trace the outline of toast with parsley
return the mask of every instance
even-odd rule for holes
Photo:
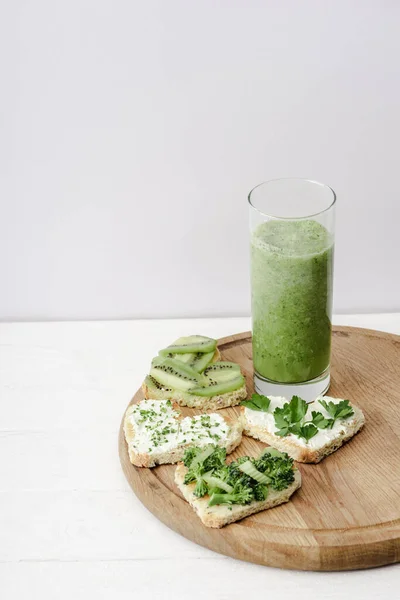
[[[244,434],[266,443],[275,448],[286,453],[298,462],[309,463],[318,463],[326,457],[334,452],[361,430],[365,422],[365,418],[361,409],[345,400],[327,397],[321,398],[309,404],[295,396],[288,402],[285,398],[275,397],[266,398],[255,394],[252,399],[242,404],[240,417],[243,427]]]

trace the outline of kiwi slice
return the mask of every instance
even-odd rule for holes
[[[189,363],[192,368],[197,372],[202,373],[208,366],[212,362],[215,352],[216,351],[212,351],[208,353],[200,352],[195,354],[193,358]],[[185,355],[175,355],[180,357],[187,356]]]
[[[199,373],[203,372],[206,367],[211,363],[214,356],[214,351],[207,353],[200,352],[196,353],[174,354],[171,353],[167,355],[168,358],[172,358],[180,361],[187,364],[197,372]]]
[[[181,390],[188,390],[193,387],[204,385],[207,380],[204,376],[198,373],[188,365],[172,358],[168,358],[156,357],[152,362],[152,367],[150,371],[150,376],[154,378],[161,385],[170,388]]]
[[[224,361],[220,361],[212,364],[205,369],[204,374],[207,377],[211,380],[217,383],[222,383],[226,381],[230,381],[241,375],[240,366],[236,363]]]
[[[191,366],[192,366],[192,363],[195,358],[196,354],[194,353],[186,353],[182,354],[172,354],[172,358],[173,358]]]
[[[193,362],[196,356],[196,354],[195,353],[191,353],[177,354],[170,353],[166,355],[162,355],[160,352],[159,356],[163,358],[167,357],[179,360],[184,363],[189,364],[191,367],[192,360]]]
[[[245,382],[244,378],[241,374],[233,379],[226,381],[220,383],[212,382],[208,386],[204,387],[195,387],[190,389],[190,394],[193,395],[208,397],[214,396],[231,392],[236,390],[243,386]]]
[[[162,385],[150,375],[146,375],[144,382],[147,387],[150,391],[157,391],[161,390],[164,392],[173,392],[172,388],[167,388]]]
[[[156,357],[152,359],[152,365],[154,364],[158,364],[163,361],[167,358],[169,358],[180,361],[182,363],[189,364],[187,365],[192,366],[192,362],[194,361],[196,357],[195,353],[180,354],[176,354],[168,353],[170,354],[164,355],[160,354]]]
[[[194,365],[192,364],[196,358],[197,354],[198,353],[192,352],[187,352],[184,354],[172,354],[172,352],[169,352],[171,353],[165,355],[161,354],[157,355],[162,359],[167,358],[172,358],[175,360],[179,360],[184,363],[185,363],[191,367]]]
[[[178,339],[172,344],[166,348],[162,349],[159,353],[162,357],[171,354],[200,353],[198,352],[207,353],[215,351],[217,340],[203,336],[193,335],[194,336],[183,337]]]

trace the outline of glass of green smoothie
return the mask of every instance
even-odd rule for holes
[[[255,389],[259,394],[290,397],[297,395],[308,401],[328,391],[330,380],[331,326],[332,304],[335,207],[336,197],[332,188],[318,182],[304,179],[280,179],[261,183],[249,193],[251,249],[252,335]]]

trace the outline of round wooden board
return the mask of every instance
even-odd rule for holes
[[[142,502],[155,516],[171,528],[191,540],[220,553],[251,562],[282,568],[309,570],[343,570],[373,567],[398,562],[400,555],[400,337],[370,330],[335,326],[333,333],[333,344],[330,395],[351,400],[365,412],[366,424],[359,434],[337,451],[317,465],[298,464],[304,482],[290,502],[247,518],[218,530],[205,527],[189,505],[182,497],[173,480],[175,465],[166,465],[151,469],[133,467],[130,463],[122,427],[119,436],[119,453],[123,470],[131,487]],[[247,332],[221,339],[218,345],[223,359],[239,363],[246,375],[248,392],[253,393],[251,333]],[[266,445],[244,436],[241,445],[230,457],[246,454],[256,456]],[[131,402],[137,402],[144,397],[139,389]],[[234,417],[237,409],[229,408],[222,411]],[[199,413],[190,409],[181,409],[185,415]]]

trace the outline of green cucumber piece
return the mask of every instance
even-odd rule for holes
[[[217,340],[203,336],[194,335],[192,336],[184,337],[180,338],[166,348],[162,349],[159,353],[161,356],[165,356],[169,354],[178,354],[193,353],[204,352],[202,353],[214,352],[217,344]]]
[[[199,464],[204,462],[214,451],[216,447],[216,446],[212,444],[208,444],[200,453],[195,456],[190,464],[190,469],[192,470]]]
[[[204,481],[208,484],[209,488],[211,489],[215,488],[224,490],[225,492],[229,493],[233,492],[234,487],[230,485],[224,481],[217,477],[209,473],[205,473],[203,476]]]
[[[257,470],[253,463],[249,460],[239,465],[238,464],[238,469],[258,482],[264,484],[269,484],[272,480],[266,475]]]
[[[243,386],[245,382],[244,377],[241,375],[234,379],[220,383],[216,383],[212,382],[208,386],[196,387],[190,388],[190,394],[195,395],[206,397],[211,397],[217,395],[228,393],[236,390]]]

